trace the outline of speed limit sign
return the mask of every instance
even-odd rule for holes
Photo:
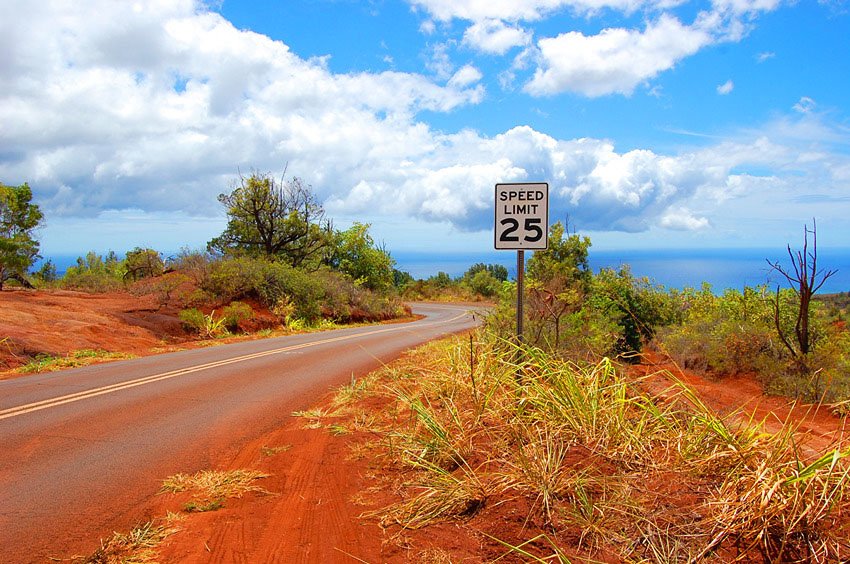
[[[510,183],[496,185],[495,196],[495,250],[540,250],[548,248],[548,183]]]

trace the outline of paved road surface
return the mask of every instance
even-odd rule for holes
[[[164,477],[209,468],[235,454],[244,443],[280,426],[294,410],[309,408],[327,391],[394,358],[404,350],[440,336],[469,329],[478,323],[464,306],[416,304],[413,312],[427,316],[414,323],[373,326],[231,344],[0,381],[0,563],[44,562],[49,558],[66,558],[74,554],[89,554],[114,530],[124,531],[154,516],[144,514],[144,502],[156,494]]]

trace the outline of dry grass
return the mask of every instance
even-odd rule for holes
[[[193,475],[177,474],[164,480],[161,491],[170,493],[191,492],[193,498],[185,504],[184,509],[191,512],[199,512],[216,510],[222,507],[225,499],[230,498],[238,498],[249,492],[264,494],[271,494],[266,490],[252,483],[269,475],[253,470],[234,470],[230,471],[204,470]]]
[[[174,524],[182,518],[178,515],[170,513],[165,518],[154,520],[139,526],[124,534],[116,532],[107,541],[101,541],[101,548],[90,556],[78,561],[88,564],[149,564],[156,561],[156,549],[163,540],[179,530]]]
[[[424,347],[384,370],[372,384],[344,400],[345,405],[371,394],[382,394],[389,403],[370,431],[383,439],[382,461],[400,475],[399,502],[369,515],[400,531],[425,527],[438,521],[455,520],[486,523],[489,508],[523,499],[529,515],[516,530],[503,528],[490,545],[491,552],[527,561],[568,561],[567,554],[577,554],[582,562],[613,557],[629,562],[841,562],[850,560],[850,517],[847,505],[850,445],[845,439],[814,455],[802,455],[805,439],[789,421],[778,433],[768,433],[759,422],[731,423],[740,417],[720,418],[684,385],[674,385],[672,401],[660,402],[642,393],[607,359],[588,365],[565,363],[534,349],[520,349],[481,332],[473,344],[460,337]]]

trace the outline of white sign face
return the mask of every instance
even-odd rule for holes
[[[523,183],[519,184],[497,184],[495,191],[495,248],[509,250],[539,250],[548,248],[548,183]]]

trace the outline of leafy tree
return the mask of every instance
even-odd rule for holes
[[[415,280],[413,276],[409,272],[401,271],[397,269],[393,269],[393,283],[396,288],[402,288],[414,282]]]
[[[6,281],[14,279],[25,285],[30,286],[25,277],[26,272],[38,257],[39,244],[33,233],[43,219],[43,215],[38,206],[31,203],[32,192],[27,183],[17,186],[6,186],[0,182],[0,290]]]
[[[494,278],[500,282],[506,281],[508,277],[508,273],[507,268],[502,265],[494,264],[476,263],[468,269],[464,275],[464,279],[468,280],[473,278],[478,273],[483,271],[489,273]]]
[[[436,275],[429,277],[426,282],[438,288],[442,289],[447,288],[453,285],[453,281],[449,274],[440,270]]]
[[[376,291],[385,291],[392,287],[394,282],[394,274],[393,267],[395,262],[387,251],[383,248],[378,246],[368,232],[370,225],[357,222],[351,228],[337,234],[333,250],[329,260],[330,266],[349,276],[357,284]]]
[[[592,241],[587,237],[582,237],[574,233],[569,235],[561,222],[556,222],[549,228],[549,245],[547,249],[535,251],[533,255],[528,261],[527,272],[529,277],[545,284],[555,279],[564,280],[568,286],[575,287],[583,291],[587,289],[590,283],[592,274],[588,260],[588,251]]]
[[[590,289],[592,275],[588,260],[588,250],[591,244],[589,237],[581,237],[576,234],[568,235],[563,224],[557,222],[549,228],[549,248],[536,251],[528,262],[527,271],[529,279],[528,287],[529,315],[532,321],[537,323],[537,333],[535,340],[539,339],[546,324],[551,323],[554,333],[554,347],[558,347],[560,343],[562,318],[567,315],[578,311]]]
[[[115,252],[111,251],[104,257],[91,250],[85,257],[78,257],[75,265],[68,268],[62,280],[62,286],[93,292],[103,292],[117,289],[121,287],[126,272],[123,261],[119,260]]]
[[[160,276],[164,273],[165,267],[164,262],[160,254],[156,251],[152,249],[137,247],[126,253],[125,264],[126,273],[123,278],[135,281],[145,278]]]
[[[48,258],[34,274],[37,279],[44,283],[49,284],[58,281],[58,276],[56,267],[50,259]]]
[[[240,176],[240,183],[228,194],[220,194],[218,199],[227,210],[228,224],[223,234],[207,243],[210,250],[233,255],[245,254],[256,257],[262,256],[284,262],[294,267],[317,267],[321,263],[332,234],[329,222],[324,229],[320,226],[324,216],[324,210],[315,199],[310,187],[297,177],[288,182],[277,182],[269,173],[254,173],[248,177]]]
[[[465,276],[464,281],[467,286],[475,293],[486,297],[492,297],[496,295],[501,287],[502,281],[492,274],[488,269],[479,270],[469,277]]]

